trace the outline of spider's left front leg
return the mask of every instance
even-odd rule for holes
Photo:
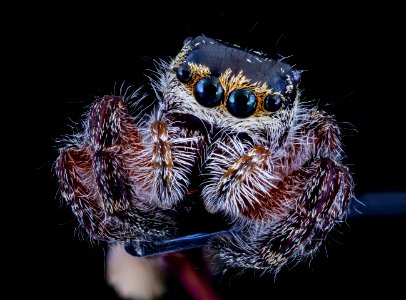
[[[240,232],[228,237],[220,237],[212,241],[211,248],[222,262],[229,266],[277,270],[291,259],[306,256],[315,252],[335,223],[341,220],[347,209],[352,192],[353,184],[349,171],[340,161],[340,152],[339,131],[333,119],[323,113],[315,112],[312,116],[312,120],[301,132],[308,142],[302,149],[298,147],[286,148],[295,157],[276,158],[266,146],[254,146],[235,159],[235,154],[244,152],[240,143],[234,143],[233,147],[221,145],[228,144],[223,142],[211,155],[209,165],[213,175],[218,178],[209,182],[203,191],[204,199],[209,210],[215,211],[219,210],[234,217],[237,223],[242,225]],[[221,160],[227,157],[224,153],[229,153],[226,164]],[[302,155],[309,155],[302,163]]]

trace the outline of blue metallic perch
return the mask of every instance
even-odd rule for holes
[[[180,251],[207,246],[210,239],[219,234],[231,234],[239,229],[234,228],[229,230],[218,231],[213,233],[197,233],[162,241],[148,242],[130,241],[125,244],[125,250],[131,255],[139,257],[146,257]],[[406,214],[406,193],[402,192],[390,192],[386,193],[372,193],[359,197],[358,202],[362,207],[350,212],[349,217],[376,216],[385,216]]]

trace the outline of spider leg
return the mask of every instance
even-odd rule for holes
[[[105,212],[110,215],[119,215],[124,214],[131,208],[131,188],[128,182],[127,177],[122,165],[123,147],[120,143],[124,142],[122,137],[125,132],[122,128],[126,120],[123,116],[125,116],[124,107],[122,99],[118,97],[105,97],[102,100],[94,104],[89,116],[88,128],[89,146],[93,153],[92,164],[96,181],[102,201]]]
[[[63,196],[71,206],[76,215],[92,237],[101,240],[147,239],[152,236],[157,237],[163,237],[173,234],[173,227],[166,211],[140,202],[136,194],[137,190],[129,180],[128,172],[124,166],[125,157],[129,152],[137,154],[137,150],[141,147],[139,143],[139,137],[134,124],[127,113],[122,99],[114,96],[106,96],[93,105],[88,117],[88,124],[83,143],[77,147],[63,148],[57,161],[57,171]]]
[[[59,181],[60,192],[65,200],[70,206],[82,225],[86,230],[87,232],[96,237],[101,234],[99,224],[102,222],[103,216],[99,201],[97,201],[95,193],[89,187],[88,183],[91,179],[91,159],[89,154],[86,150],[74,148],[63,148],[56,162],[56,170]]]
[[[305,257],[315,252],[335,223],[339,222],[345,214],[348,206],[353,184],[348,169],[341,164],[328,158],[320,158],[310,162],[284,180],[284,184],[278,187],[279,192],[290,191],[290,195],[297,199],[296,204],[283,218],[276,222],[255,222],[247,223],[240,235],[226,236],[215,239],[211,242],[211,249],[216,253],[219,260],[229,266],[277,270],[290,260]]]
[[[341,162],[341,146],[338,127],[332,117],[320,111],[313,111],[310,118],[298,131],[285,148],[288,155],[279,158],[263,146],[256,146],[247,151],[243,149],[237,150],[232,160],[225,163],[219,175],[222,177],[216,182],[225,183],[235,180],[224,189],[226,197],[221,198],[220,204],[216,203],[210,205],[224,210],[230,214],[230,208],[234,207],[236,218],[243,226],[239,233],[212,239],[211,248],[220,260],[229,266],[277,270],[292,259],[303,258],[316,252],[320,245],[334,225],[342,220],[346,213],[353,191],[353,183],[349,170]],[[243,185],[248,185],[250,193],[244,194]],[[251,174],[256,175],[252,178],[247,178]],[[209,186],[209,191],[214,190]]]

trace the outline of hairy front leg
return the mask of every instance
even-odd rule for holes
[[[289,176],[276,188],[278,193],[290,195],[295,202],[295,206],[286,213],[284,217],[274,222],[246,222],[240,232],[234,236],[222,237],[213,240],[210,247],[221,262],[229,266],[268,269],[276,271],[290,260],[305,257],[315,252],[333,226],[342,219],[346,212],[352,191],[352,181],[347,168],[337,162],[327,158],[321,158],[309,162],[301,169]]]
[[[224,140],[216,144],[208,158],[206,169],[211,176],[203,190],[204,201],[210,211],[222,211],[225,215],[233,217],[236,225],[240,226],[241,230],[230,237],[224,237],[213,240],[211,247],[217,253],[220,260],[230,266],[278,269],[291,259],[312,254],[319,246],[333,226],[342,219],[346,212],[353,190],[353,182],[348,169],[341,162],[341,147],[338,127],[331,116],[319,111],[313,111],[308,121],[288,136],[284,144],[271,150],[269,146],[257,146],[235,139]]]
[[[140,190],[132,176],[139,168],[143,168],[143,160],[136,166],[128,163],[145,151],[141,138],[133,119],[129,114],[122,98],[113,96],[104,96],[92,106],[88,115],[85,131],[75,139],[71,141],[71,145],[61,149],[56,163],[56,167],[61,193],[91,237],[101,240],[149,239],[151,237],[163,237],[174,234],[174,227],[167,211],[140,200],[139,196]]]

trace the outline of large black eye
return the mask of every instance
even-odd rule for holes
[[[179,81],[183,82],[181,83],[186,83],[191,80],[192,75],[191,77],[191,72],[190,68],[188,64],[185,64],[181,66],[176,70],[176,75]]]
[[[195,86],[194,91],[194,95],[196,99],[202,106],[209,107],[214,107],[220,105],[221,102],[224,96],[224,90],[219,81],[218,78],[211,76],[213,77],[206,77],[199,80]]]
[[[272,112],[276,112],[282,106],[283,102],[282,98],[278,95],[268,95],[265,99],[264,104],[264,108],[268,111]]]
[[[234,116],[239,118],[243,118],[247,117],[251,115],[255,112],[257,105],[257,99],[253,91],[247,88],[242,89],[234,90],[228,97],[226,105],[229,112]]]

